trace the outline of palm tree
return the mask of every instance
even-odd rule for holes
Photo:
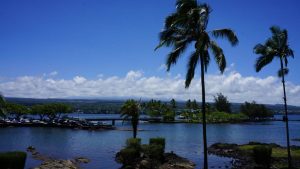
[[[134,100],[130,99],[131,100],[128,100],[122,105],[121,110],[121,116],[123,119],[124,120],[131,120],[131,124],[133,129],[133,138],[136,138],[137,132],[137,128],[139,121],[139,113],[140,107],[138,103]]]
[[[5,117],[6,115],[5,107],[6,103],[6,102],[3,95],[1,93],[0,96],[0,117]]]
[[[293,50],[289,47],[288,40],[288,35],[287,30],[283,29],[280,29],[280,28],[276,26],[272,26],[270,29],[272,33],[272,37],[268,38],[265,44],[257,44],[254,48],[254,52],[259,55],[259,56],[256,61],[255,66],[256,72],[258,72],[265,66],[272,62],[274,58],[279,58],[280,64],[280,68],[278,72],[278,76],[282,78],[283,92],[284,96],[283,98],[284,102],[284,106],[286,121],[285,119],[286,127],[287,148],[288,154],[288,164],[290,169],[292,165],[291,160],[290,146],[289,137],[288,112],[287,114],[287,103],[285,85],[285,76],[288,72],[287,66],[288,62],[288,57],[294,57]]]
[[[196,1],[198,0],[176,0],[176,11],[166,18],[164,28],[160,35],[160,43],[156,49],[164,46],[169,47],[173,47],[173,50],[168,54],[166,62],[167,70],[168,72],[171,66],[177,63],[178,58],[185,52],[188,47],[192,45],[194,47],[194,51],[190,55],[187,67],[188,69],[186,74],[185,87],[188,88],[191,82],[194,77],[195,69],[200,59],[201,76],[202,96],[203,129],[204,157],[204,168],[208,169],[207,154],[206,123],[205,96],[205,91],[204,74],[207,70],[210,60],[210,54],[213,54],[220,70],[223,74],[226,66],[226,60],[223,51],[214,40],[211,39],[211,36],[217,38],[219,37],[228,39],[232,46],[237,45],[238,40],[234,32],[230,29],[220,29],[209,31],[207,31],[207,27],[211,10],[208,4],[201,4]]]

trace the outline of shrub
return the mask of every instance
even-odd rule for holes
[[[139,150],[138,152],[135,148],[126,148],[122,149],[119,153],[119,162],[123,164],[125,166],[129,165],[130,167],[130,165],[135,163],[136,161],[140,156]]]
[[[253,156],[256,163],[257,164],[262,166],[266,168],[269,168],[271,163],[272,147],[264,145],[258,145],[253,148]]]
[[[158,145],[162,146],[163,150],[163,154],[164,153],[165,147],[165,138],[158,137],[156,138],[150,138],[149,143],[151,145]]]
[[[0,168],[7,169],[24,169],[27,155],[25,152],[21,152],[15,151],[17,152],[10,152],[0,153]]]
[[[130,138],[126,140],[126,147],[128,148],[132,148],[137,150],[140,151],[141,147],[141,139],[139,138]]]
[[[142,151],[146,157],[150,158],[148,159],[156,160],[162,162],[164,159],[164,150],[162,146],[163,145],[152,144],[148,144],[150,145],[143,145],[143,147]]]

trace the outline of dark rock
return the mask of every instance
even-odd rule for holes
[[[89,159],[82,157],[79,157],[75,158],[75,161],[78,163],[88,163],[91,161]]]

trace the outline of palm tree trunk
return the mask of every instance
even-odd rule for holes
[[[137,125],[134,124],[132,125],[133,129],[133,138],[136,138],[137,132]]]
[[[204,63],[203,56],[200,56],[201,68],[201,78],[202,94],[202,117],[203,133],[203,138],[204,154],[204,169],[208,169],[208,165],[207,150],[207,144],[206,127],[206,117],[205,100],[205,90],[204,73]]]
[[[288,158],[288,165],[289,169],[292,167],[292,163],[291,156],[290,147],[289,130],[288,120],[287,103],[286,94],[285,85],[285,81],[283,69],[283,64],[282,57],[280,57],[281,66],[282,80],[283,89],[284,95],[283,100],[284,98],[284,105],[285,115],[286,131],[287,144]]]

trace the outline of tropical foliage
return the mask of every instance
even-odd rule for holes
[[[160,35],[160,42],[157,48],[164,46],[174,48],[168,55],[166,61],[167,71],[169,71],[172,65],[176,64],[179,58],[186,50],[189,46],[193,46],[194,48],[193,52],[189,55],[185,84],[186,89],[190,86],[191,82],[194,77],[197,64],[200,63],[201,73],[202,99],[203,122],[204,158],[204,168],[207,169],[208,166],[207,161],[207,147],[205,115],[205,97],[204,74],[207,70],[210,60],[210,55],[212,53],[221,72],[224,72],[226,65],[226,61],[224,53],[222,49],[212,37],[219,38],[226,38],[233,46],[237,44],[238,40],[234,32],[230,29],[220,29],[209,31],[206,29],[209,21],[209,16],[212,11],[208,4],[202,4],[195,0],[176,0],[176,11],[167,17],[166,18],[164,28]]]
[[[151,117],[162,117],[163,121],[167,122],[176,120],[175,119],[176,112],[176,103],[175,99],[173,99],[168,103],[162,103],[161,101],[153,100],[153,99],[151,100],[145,104],[145,110],[147,114]]]
[[[139,123],[140,109],[139,103],[134,100],[130,99],[125,102],[121,108],[121,116],[123,119],[124,120],[130,120],[131,122],[132,127],[133,131],[133,138],[136,138],[137,134],[137,128]]]
[[[286,125],[287,149],[288,151],[288,160],[289,168],[293,167],[292,166],[290,149],[289,132],[288,118],[287,105],[286,93],[285,84],[285,75],[288,74],[289,70],[287,67],[288,63],[288,58],[290,57],[294,58],[294,53],[292,49],[290,47],[288,41],[288,34],[286,29],[282,29],[276,26],[273,26],[269,29],[271,30],[272,36],[266,40],[267,41],[263,44],[257,44],[254,48],[254,52],[258,55],[259,55],[258,59],[256,61],[255,66],[256,72],[258,72],[264,67],[270,63],[276,58],[279,59],[280,63],[280,68],[277,75],[282,78],[284,107],[286,120],[285,119]]]

